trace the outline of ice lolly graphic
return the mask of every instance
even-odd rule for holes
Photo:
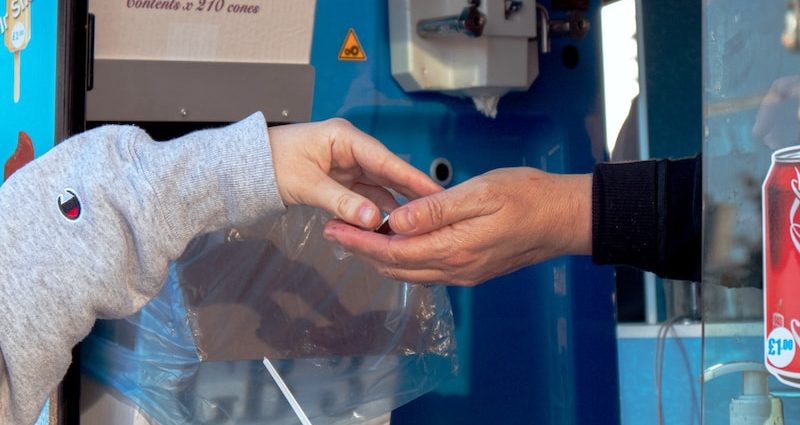
[[[21,130],[18,135],[18,143],[16,148],[11,157],[6,161],[4,169],[4,181],[8,179],[12,174],[25,165],[33,160],[35,155],[33,143],[28,134]]]
[[[21,52],[27,45],[30,39],[31,20],[30,15],[31,2],[24,0],[6,0],[7,27],[4,39],[5,44],[9,51],[14,54],[14,65],[13,98],[15,103],[19,102],[20,94],[20,61]]]

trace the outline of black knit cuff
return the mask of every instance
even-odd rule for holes
[[[592,255],[594,263],[627,265],[654,272],[660,276],[675,279],[700,281],[701,264],[702,210],[701,157],[676,160],[643,161],[624,163],[598,164],[593,174],[592,239]]]
[[[596,166],[593,175],[592,204],[592,260],[598,264],[625,264],[644,269],[652,270],[656,264],[658,256],[658,207],[657,202],[658,166],[656,161],[640,161],[624,163],[601,163]]]

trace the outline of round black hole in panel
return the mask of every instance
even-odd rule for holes
[[[574,45],[569,45],[563,48],[561,58],[562,56],[562,62],[564,66],[570,69],[574,69],[578,66],[580,59],[579,51]]]
[[[433,160],[430,167],[429,174],[437,183],[443,186],[448,185],[451,181],[453,176],[453,172],[451,163],[445,158],[440,157]]]
[[[450,171],[449,167],[445,164],[441,163],[436,166],[435,171],[435,175],[437,179],[441,181],[445,181],[449,179],[450,175]]]

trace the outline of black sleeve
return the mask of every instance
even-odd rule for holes
[[[592,259],[597,264],[610,264],[627,265],[654,272],[663,278],[700,281],[701,267],[702,177],[701,166],[702,160],[699,156],[677,160],[655,160],[621,163],[604,163],[596,165],[593,175],[592,202]]]

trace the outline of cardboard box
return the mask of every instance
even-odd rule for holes
[[[91,0],[90,11],[96,16],[95,41],[95,57],[99,59],[126,59],[171,60],[309,64],[316,0]]]

